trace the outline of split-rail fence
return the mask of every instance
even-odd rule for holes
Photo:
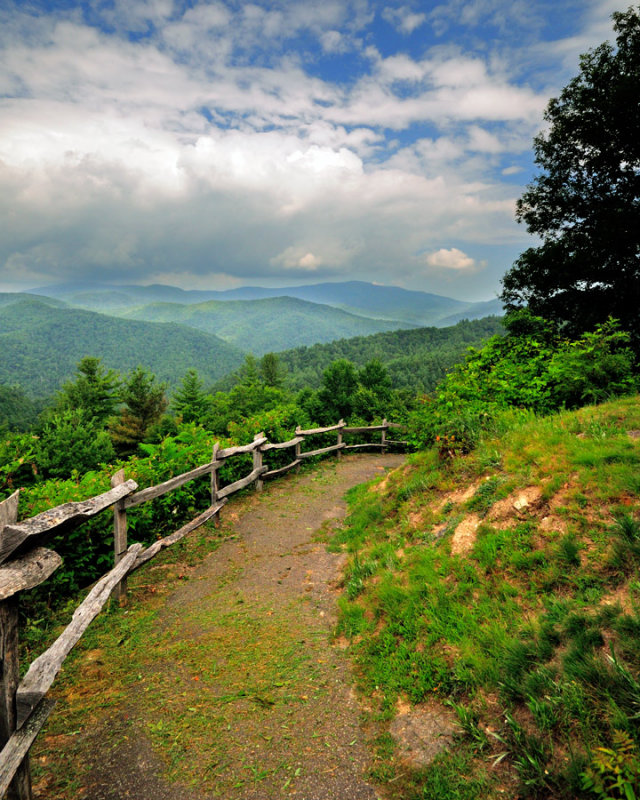
[[[55,704],[47,694],[66,657],[112,594],[123,604],[126,600],[126,577],[156,555],[211,519],[217,522],[221,510],[231,495],[254,484],[260,491],[264,481],[282,475],[311,457],[363,448],[379,448],[384,452],[388,446],[408,443],[387,438],[388,430],[404,427],[384,420],[380,426],[349,427],[341,419],[338,424],[324,428],[301,430],[298,426],[294,439],[280,443],[270,443],[263,434],[258,434],[251,444],[224,448],[214,443],[211,461],[155,486],[139,490],[134,480],[126,480],[122,469],[111,478],[111,489],[105,493],[80,502],[69,502],[17,523],[19,490],[0,504],[0,797],[9,800],[32,800],[29,751]],[[19,593],[41,584],[60,566],[62,559],[56,552],[44,546],[52,535],[67,532],[108,508],[114,508],[114,567],[98,581],[75,611],[69,624],[53,645],[32,662],[21,681],[19,675],[18,640],[18,611]],[[146,547],[139,543],[127,544],[127,509],[159,497],[207,473],[211,476],[211,505],[194,519],[170,535]],[[223,487],[218,480],[218,469],[231,457],[247,453],[253,456],[252,471],[243,478]],[[284,467],[272,469],[263,461],[270,450],[294,449],[294,459]],[[303,451],[305,438],[333,432],[338,436],[336,444],[314,450]],[[380,431],[380,441],[361,444],[345,444],[344,434],[364,434]]]

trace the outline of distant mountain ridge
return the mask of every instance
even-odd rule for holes
[[[398,327],[431,325],[446,326],[464,318],[475,319],[491,314],[502,314],[501,301],[467,302],[425,292],[357,281],[319,283],[312,285],[271,288],[248,286],[223,291],[207,290],[185,290],[175,287],[158,284],[146,286],[94,284],[63,284],[35,289],[33,292],[60,299],[77,306],[110,313],[118,313],[134,307],[160,302],[190,305],[214,300],[221,302],[244,300],[260,300],[279,297],[290,297],[343,310],[353,315],[399,323]]]
[[[251,300],[208,301],[194,304],[154,303],[120,312],[121,317],[159,322],[175,322],[215,334],[227,342],[259,357],[266,352],[283,350],[295,346],[301,346],[410,327],[415,327],[409,322],[380,320],[353,314],[338,308],[286,296],[275,297]]]

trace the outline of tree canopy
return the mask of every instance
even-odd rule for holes
[[[511,310],[527,304],[533,313],[553,320],[572,336],[591,329],[611,316],[618,318],[631,335],[637,350],[640,345],[640,112],[640,12],[631,6],[626,12],[613,13],[616,46],[606,42],[582,56],[580,72],[547,107],[545,118],[549,128],[534,139],[535,161],[542,170],[517,203],[517,217],[531,233],[541,237],[541,245],[527,249],[503,278],[502,302]]]

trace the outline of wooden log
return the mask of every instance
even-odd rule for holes
[[[4,536],[4,528],[8,525],[16,522],[17,518],[19,501],[19,490],[16,490],[13,494],[0,503],[0,552],[2,548],[2,543]]]
[[[372,432],[382,431],[384,432],[388,429],[387,425],[383,424],[378,426],[365,426],[359,427],[355,426],[351,427],[345,427],[343,431],[346,434],[352,434]]]
[[[386,443],[387,429],[388,431],[387,425],[387,421],[385,417],[383,420],[384,431],[382,429],[381,436],[382,452],[384,453],[386,450]]]
[[[76,610],[69,625],[49,649],[32,662],[25,676],[18,687],[16,695],[17,727],[21,727],[51,686],[65,659],[89,625],[107,602],[114,588],[133,566],[142,548],[142,544],[133,544],[119,563],[108,573],[98,581],[82,603]]]
[[[346,447],[344,443],[338,444],[312,451],[301,452],[299,456],[302,459],[309,458],[314,456],[321,455],[326,453],[343,449]]]
[[[409,445],[411,444],[407,441],[402,441],[386,439],[386,445],[411,446]]]
[[[62,563],[62,558],[54,551],[39,547],[21,557],[5,562],[0,568],[0,601],[10,597],[18,592],[33,588],[46,580]]]
[[[298,463],[296,468],[296,472],[299,473],[301,461],[301,442],[304,441],[304,437],[300,436],[301,429],[300,426],[297,426],[295,431],[297,439],[301,439],[295,445],[295,451],[294,455],[295,459]]]
[[[226,497],[249,486],[253,482],[262,474],[267,471],[267,467],[263,466],[260,469],[254,470],[244,478],[230,484],[223,488],[218,490],[218,499]]]
[[[261,447],[257,447],[253,452],[253,471],[255,472],[263,467],[263,455]],[[256,481],[256,491],[259,492],[263,490],[263,482],[259,477]],[[262,432],[254,436],[254,441],[260,439],[265,439],[264,433]]]
[[[385,446],[378,442],[376,443],[366,443],[360,444],[348,445],[343,449],[348,450],[367,448],[382,448]]]
[[[135,562],[129,571],[132,572],[136,570],[145,563],[152,559],[160,551],[167,548],[183,538],[191,532],[202,525],[217,514],[226,503],[228,499],[224,498],[175,532],[166,537],[155,542],[149,547],[139,553]]]
[[[218,501],[218,497],[219,479],[217,469],[211,472],[211,506],[215,506]],[[219,443],[215,442],[212,449],[212,463],[217,462],[218,460]],[[215,527],[219,526],[220,518],[219,511],[214,514],[213,519]]]
[[[252,443],[241,446],[236,446],[218,450],[217,459],[225,459],[241,453],[249,453],[260,447],[268,441],[266,437],[263,437],[259,439],[255,439]]]
[[[101,495],[79,502],[70,502],[43,512],[19,523],[5,525],[0,543],[0,563],[6,561],[11,554],[17,554],[42,542],[48,535],[73,529],[86,520],[115,504],[120,499],[134,492],[137,488],[135,481],[130,480]]]
[[[406,428],[407,426],[406,424],[398,423],[387,422],[387,426],[390,428]]]
[[[306,430],[296,429],[296,435],[305,436],[320,434],[335,431],[345,427],[345,423],[341,421],[337,424],[329,427],[321,428],[310,429]]]
[[[296,436],[295,438],[281,443],[268,443],[259,448],[264,452],[275,449],[283,449],[287,448],[292,447],[299,444],[304,441],[304,437],[300,436]]]
[[[263,479],[274,478],[283,474],[284,474],[301,463],[301,459],[297,459],[292,462],[284,467],[269,471],[263,474]]]
[[[344,444],[343,439],[343,428],[339,428],[337,432],[337,446]],[[341,456],[341,448],[339,448],[337,452],[337,456],[340,460]],[[340,419],[338,424],[344,426],[345,424],[343,419]]]
[[[29,751],[36,737],[45,723],[57,702],[53,699],[45,698],[38,705],[27,722],[21,729],[14,732],[0,752],[0,798],[9,788],[12,781],[21,768],[28,756]],[[31,793],[29,789],[29,794],[22,796],[31,798]],[[11,798],[10,792],[7,799]]]
[[[123,498],[114,505],[114,565],[116,565],[122,560],[127,549],[127,516],[126,509]],[[120,605],[124,605],[126,601],[127,589],[126,574],[121,581],[115,586],[114,596]],[[111,483],[112,487],[116,487],[124,483],[125,479],[124,469],[120,469],[111,479]]]
[[[12,594],[0,602],[0,748],[4,748],[10,740],[17,727],[17,719],[15,697],[19,681],[19,649],[18,626],[19,622],[18,595]],[[31,781],[28,752],[15,764],[7,783],[8,800],[32,800]],[[5,526],[16,521],[18,510],[18,491],[0,504],[0,536]]]
[[[211,463],[199,466],[190,471],[174,477],[158,485],[144,489],[126,498],[123,502],[126,509],[133,507],[161,496],[190,481],[214,471],[222,466],[221,462],[213,462]]]

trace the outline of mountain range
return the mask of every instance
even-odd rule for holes
[[[502,312],[498,301],[471,304],[436,295],[359,282],[345,282],[279,289],[245,287],[224,292],[188,291],[169,286],[110,286],[97,284],[48,286],[28,293],[0,293],[0,384],[19,385],[33,396],[48,396],[73,375],[78,362],[85,354],[102,358],[104,365],[124,373],[141,364],[173,389],[190,367],[196,369],[207,386],[241,366],[247,351],[255,355],[348,340],[405,329],[414,330],[427,326],[451,326],[460,319],[472,319]],[[406,365],[403,370],[415,371],[415,365]],[[380,341],[375,351],[385,350]]]
[[[134,307],[141,308],[149,304],[166,303],[177,305],[201,304],[210,301],[228,302],[233,301],[252,301],[286,297],[339,309],[350,314],[370,319],[389,321],[397,327],[442,326],[451,325],[463,318],[474,319],[489,315],[502,314],[502,305],[498,299],[481,302],[467,302],[431,293],[356,281],[322,283],[313,285],[272,288],[247,286],[223,291],[203,290],[184,290],[177,287],[158,285],[143,286],[92,284],[62,284],[34,289],[33,292],[62,300],[71,305],[118,315],[130,312]]]

